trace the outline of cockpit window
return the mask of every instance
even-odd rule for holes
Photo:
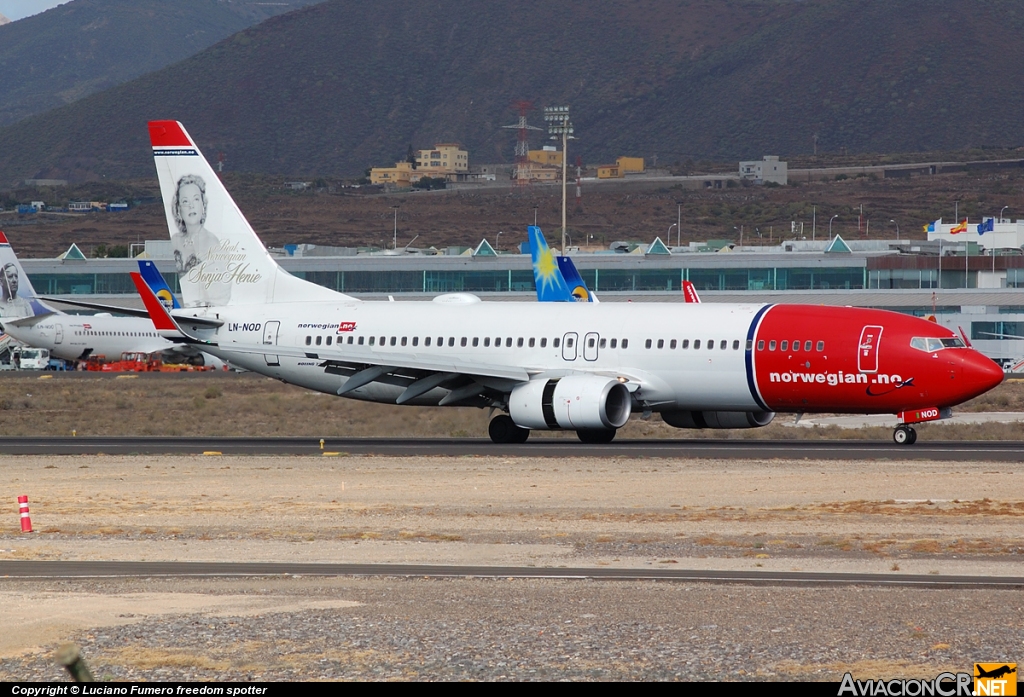
[[[910,343],[912,348],[928,352],[933,352],[941,350],[944,348],[965,348],[965,344],[961,339],[954,337],[947,338],[913,337]]]

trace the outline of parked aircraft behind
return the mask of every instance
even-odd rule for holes
[[[585,303],[569,308],[563,303],[486,303],[469,294],[442,295],[429,302],[365,302],[292,276],[277,265],[183,127],[173,120],[148,124],[178,271],[184,309],[168,313],[137,274],[132,275],[159,332],[186,341],[242,367],[321,392],[391,404],[492,407],[503,412],[490,421],[489,434],[497,442],[523,442],[531,430],[572,429],[586,442],[609,442],[634,410],[660,414],[668,424],[683,428],[743,428],[767,425],[777,412],[899,413],[901,424],[894,433],[895,441],[908,444],[917,437],[909,423],[949,416],[951,407],[995,387],[1004,377],[998,366],[941,326],[913,317],[872,309],[794,305],[677,303]],[[563,280],[553,273],[544,275],[554,285]]]
[[[52,357],[72,361],[100,355],[117,360],[124,352],[162,353],[166,362],[194,362],[199,353],[191,344],[169,341],[159,334],[145,312],[134,311],[139,316],[114,316],[109,312],[130,313],[128,309],[60,299],[39,298],[6,237],[0,231],[0,263],[3,267],[2,287],[4,299],[0,300],[0,320],[6,333],[18,341],[32,347],[48,349]],[[59,302],[106,311],[95,315],[70,315],[54,309],[43,300]],[[224,362],[212,355],[204,354],[203,365],[222,366]]]
[[[539,226],[528,226],[528,241],[530,248],[538,302],[598,302],[596,296],[589,290],[575,266],[569,257],[555,255],[548,245]]]

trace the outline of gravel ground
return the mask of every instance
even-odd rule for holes
[[[175,581],[146,579],[56,584],[66,591],[106,594],[163,591],[288,597],[297,600],[345,599],[359,603],[349,608],[246,616],[172,615],[121,626],[78,631],[68,638],[78,642],[98,678],[110,680],[732,680],[838,680],[848,669],[857,677],[933,676],[944,670],[970,670],[974,661],[1011,661],[1020,656],[1024,635],[1020,591],[970,591],[845,588],[776,588],[673,583],[518,580],[334,579],[300,578]],[[47,651],[0,661],[1,680],[57,680],[63,677]]]
[[[0,487],[12,506],[0,532],[0,559],[291,561],[637,567],[672,564],[673,568],[803,570],[1024,576],[1024,514],[1019,465],[983,463],[662,460],[509,458],[97,457],[6,458]],[[1024,652],[1024,625],[1020,590],[927,590],[912,588],[812,588],[674,583],[543,580],[302,578],[240,579],[0,580],[0,680],[61,679],[51,654],[62,641],[78,642],[98,677],[141,680],[497,679],[838,679],[848,669],[857,677],[932,676],[943,670],[968,670],[975,661],[1017,661]],[[18,534],[15,496],[29,493],[36,535]]]

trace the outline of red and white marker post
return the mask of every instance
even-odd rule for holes
[[[21,531],[24,533],[33,533],[29,510],[28,498],[25,494],[18,497],[20,513],[21,525]]]

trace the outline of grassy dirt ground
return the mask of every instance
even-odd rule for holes
[[[0,372],[0,435],[13,436],[45,435],[205,436],[416,437],[487,437],[488,411],[474,408],[441,408],[397,406],[361,402],[318,393],[253,374],[97,374],[93,373],[31,374],[24,372]],[[620,432],[621,438],[741,438],[800,439],[845,438],[890,440],[890,427],[842,428],[831,426],[791,429],[792,415],[779,415],[771,426],[759,429],[714,431],[682,430],[669,427],[657,415],[646,422],[635,416]],[[1016,441],[1024,437],[1024,428],[1014,423],[924,424],[918,427],[921,437],[933,440],[991,439]],[[992,391],[959,407],[955,411],[994,412],[1024,411],[1024,382],[1007,381]],[[573,432],[538,432],[535,437],[576,437]]]

